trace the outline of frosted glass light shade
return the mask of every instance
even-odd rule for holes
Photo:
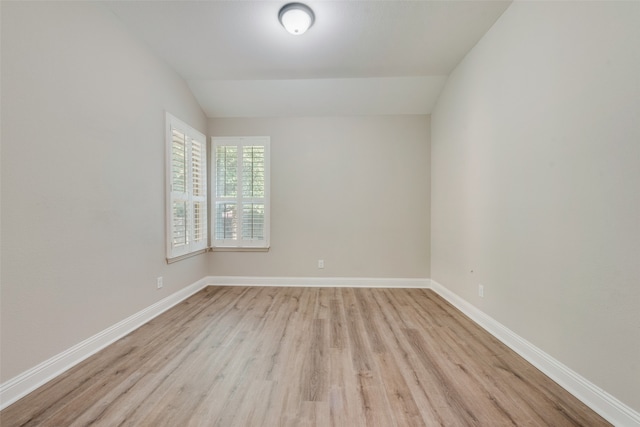
[[[281,8],[279,14],[279,20],[285,29],[290,33],[296,35],[300,35],[307,31],[313,24],[315,16],[312,10],[306,5],[299,3],[289,3]]]

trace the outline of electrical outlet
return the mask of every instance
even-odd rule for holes
[[[324,269],[324,260],[318,260],[318,269]]]
[[[158,277],[157,280],[157,289],[159,289],[163,288],[163,277]]]
[[[478,293],[479,297],[483,298],[484,296],[484,286],[481,284],[479,284],[478,287]]]

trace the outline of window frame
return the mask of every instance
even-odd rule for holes
[[[207,164],[208,160],[207,139],[205,135],[166,111],[166,166],[165,170],[166,180],[166,212],[165,216],[166,226],[166,258],[169,263],[206,251],[209,247],[209,209]],[[174,191],[174,159],[173,142],[174,130],[185,135],[185,174],[184,191]],[[185,244],[176,246],[174,242],[176,218],[174,216],[174,205],[175,201],[183,201],[185,205]],[[200,173],[199,190],[194,191],[194,162],[193,153],[196,142],[199,146],[201,151],[199,165]],[[205,229],[200,231],[200,237],[196,236],[195,204],[199,205],[201,221],[199,225]]]
[[[267,251],[270,247],[270,176],[271,172],[270,161],[270,136],[225,137],[211,136],[210,163],[211,167],[210,188],[210,205],[209,209],[210,215],[210,248],[215,251]],[[245,198],[242,193],[242,149],[246,146],[264,146],[264,198]],[[236,197],[219,197],[217,193],[217,171],[216,154],[218,146],[238,146],[238,160],[236,176]],[[248,203],[263,202],[264,209],[263,239],[242,239],[243,209],[243,202],[248,199]],[[235,202],[237,211],[238,239],[216,239],[216,229],[218,217],[217,212],[217,203],[226,201]]]

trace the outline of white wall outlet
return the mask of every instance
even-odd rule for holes
[[[318,259],[318,269],[323,269],[324,267],[324,260],[320,259],[319,261]]]
[[[479,284],[478,287],[478,293],[479,297],[483,298],[484,296],[484,286],[481,284]]]
[[[157,289],[159,289],[163,288],[163,277],[158,277],[157,280]]]

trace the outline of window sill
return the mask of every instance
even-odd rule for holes
[[[166,260],[167,264],[171,264],[188,258],[202,254],[208,251],[206,250],[208,249],[202,249],[197,251],[186,254],[172,258],[166,258]]]
[[[271,247],[213,247],[209,248],[209,252],[268,252]]]

